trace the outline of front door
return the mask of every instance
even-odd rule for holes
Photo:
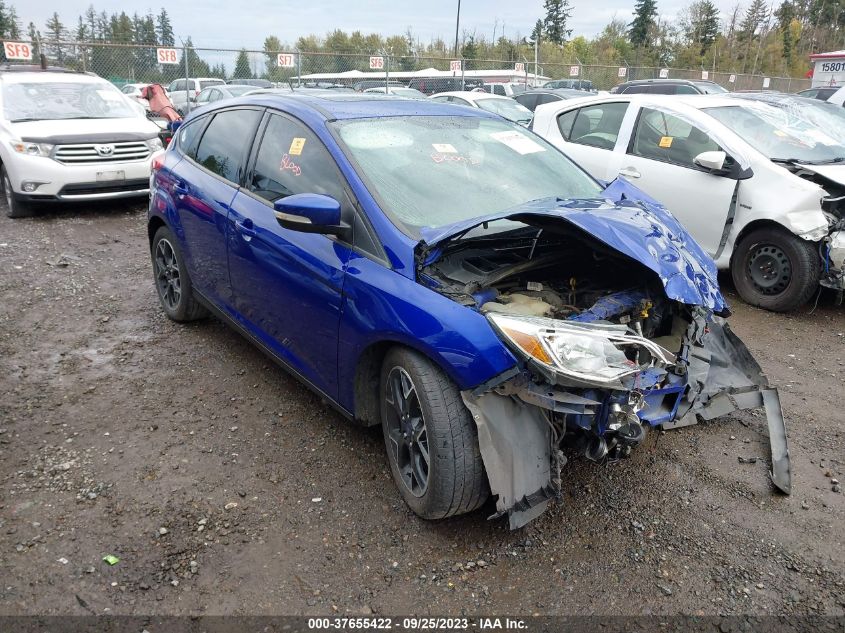
[[[265,119],[246,184],[233,201],[228,230],[229,240],[228,262],[236,312],[243,325],[312,385],[335,399],[337,395],[337,360],[338,334],[345,267],[352,247],[332,236],[294,231],[279,226],[272,203],[291,194],[320,193],[340,200],[345,216],[351,212],[342,177],[331,155],[316,135],[300,122],[280,114],[269,114]]]

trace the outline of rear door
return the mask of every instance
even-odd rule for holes
[[[622,125],[629,107],[628,102],[606,102],[587,106],[563,113],[557,117],[558,134],[548,137],[553,143],[556,135],[559,140],[556,144],[576,162],[589,172],[592,176],[601,180],[612,180],[617,176],[612,167],[614,150],[618,142]]]
[[[255,109],[240,108],[222,111],[212,115],[197,144],[173,169],[174,180],[171,193],[178,216],[190,274],[194,285],[198,291],[219,306],[224,306],[231,300],[227,266],[226,245],[226,230],[229,211],[243,173],[251,142],[263,111]]]
[[[355,213],[343,178],[333,158],[316,134],[299,121],[281,113],[272,113],[265,117],[244,186],[235,198],[229,218],[229,272],[234,294],[235,316],[263,343],[314,386],[334,399],[337,394],[337,353],[342,291],[346,263],[351,253],[351,246],[332,236],[299,232],[283,228],[276,219],[272,203],[293,194],[314,193],[328,195],[341,202],[344,217],[351,220]]]
[[[704,151],[719,151],[723,149],[706,132],[669,112],[655,107],[642,107],[640,111],[625,155],[621,159],[619,173],[668,208],[686,228],[697,242],[712,256],[717,253],[734,197],[738,181],[712,174],[694,163],[694,158]]]

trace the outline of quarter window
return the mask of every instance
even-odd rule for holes
[[[206,129],[198,146],[195,160],[202,166],[236,185],[239,181],[246,152],[253,138],[255,129],[261,116],[261,111],[239,109],[225,111],[217,114]]]
[[[576,143],[604,149],[612,150],[615,146],[628,104],[624,103],[604,103],[596,105],[585,107],[577,111],[570,133],[569,140]]]
[[[699,154],[706,151],[717,151],[721,148],[706,133],[681,119],[665,112],[644,107],[640,114],[629,153],[646,158],[693,168],[697,168],[693,159]]]

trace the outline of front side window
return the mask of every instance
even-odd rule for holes
[[[687,167],[696,168],[694,160],[700,153],[708,151],[718,151],[722,149],[702,130],[679,118],[663,111],[643,107],[640,114],[629,153],[641,157],[675,164]]]
[[[576,143],[604,149],[612,150],[616,143],[623,120],[628,107],[628,103],[604,103],[579,109],[571,129],[569,140]]]
[[[196,148],[203,128],[208,117],[201,117],[192,121],[187,124],[180,127],[177,133],[178,142],[178,146],[182,153],[193,158],[195,157]]]
[[[262,113],[256,110],[227,110],[226,111],[218,113],[207,127],[197,148],[195,161],[208,170],[235,184],[239,182],[247,149],[251,144],[255,130]]]
[[[506,96],[504,86],[500,85],[494,85],[493,88],[493,94],[499,95],[502,96]]]
[[[248,187],[252,192],[270,202],[274,202],[290,195],[304,193],[315,193],[329,196],[344,204],[345,198],[342,177],[333,159],[321,141],[311,130],[299,123],[278,115],[272,115],[269,120],[259,146]]]
[[[520,126],[505,120],[470,116],[410,116],[343,120],[332,123],[350,159],[384,211],[411,236],[418,237],[420,228],[440,226],[507,210],[532,201],[549,198],[591,198],[600,195],[601,187],[553,146]]]
[[[3,83],[2,92],[3,106],[5,118],[11,122],[50,120],[126,118],[138,117],[138,113],[131,105],[126,98],[113,84],[103,81],[49,81],[21,82],[9,81]]]

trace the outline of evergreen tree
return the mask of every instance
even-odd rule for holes
[[[12,6],[7,7],[4,1],[0,0],[0,36],[3,39],[20,39],[20,30],[18,22],[18,17],[15,8]]]
[[[536,22],[534,27],[530,36],[529,43],[533,46],[537,42],[544,38],[543,26],[543,22],[540,18]]]
[[[234,79],[244,79],[253,77],[251,69],[248,55],[245,49],[241,49],[238,54],[235,65],[232,77]]]
[[[46,54],[59,65],[64,65],[66,54],[62,47],[59,43],[66,40],[67,36],[67,30],[55,11],[45,24],[45,34],[44,43]]]
[[[477,59],[478,55],[478,47],[475,39],[475,35],[471,35],[466,38],[461,48],[460,53],[463,60],[465,60],[464,67],[465,70],[472,70],[476,68],[476,64],[473,60]]]
[[[544,7],[546,11],[546,16],[543,22],[543,30],[547,40],[557,45],[561,46],[573,31],[566,28],[568,18],[571,17],[571,8],[569,5],[569,0],[545,0]]]
[[[700,56],[704,56],[715,42],[719,32],[719,10],[711,0],[699,0],[691,5],[688,10],[688,21],[685,27],[686,31],[685,35],[688,41],[696,47]]]
[[[175,46],[175,36],[169,16],[166,9],[162,8],[156,19],[156,30],[159,44],[163,46],[170,47]]]
[[[657,7],[656,0],[637,0],[634,9],[634,19],[629,25],[629,38],[633,46],[638,49],[649,46],[651,33],[655,25],[655,19],[657,16]]]
[[[796,10],[794,5],[788,0],[784,0],[775,13],[778,23],[778,27],[781,32],[782,40],[783,56],[788,66],[792,64],[793,40],[791,30],[792,22],[796,16]]]

